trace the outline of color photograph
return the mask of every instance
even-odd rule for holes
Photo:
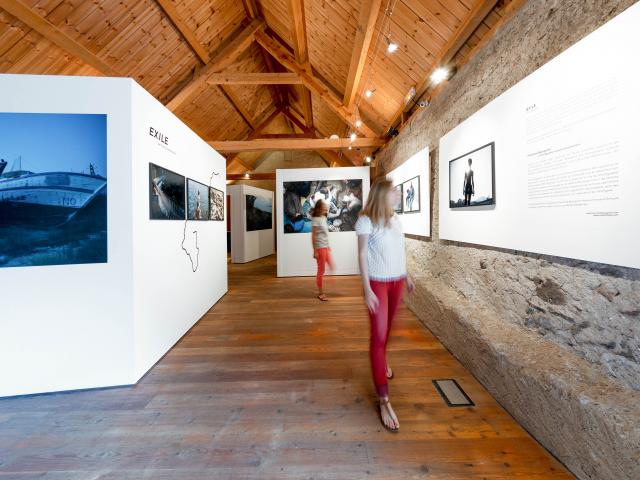
[[[209,188],[210,212],[210,220],[219,221],[224,221],[224,192],[221,191],[212,187]]]
[[[0,112],[0,267],[14,267],[101,263],[107,263],[107,116],[103,114],[10,113]]]
[[[449,161],[449,186],[450,208],[459,208],[491,205],[495,204],[494,166],[495,148],[495,141]]]
[[[319,199],[327,202],[329,209],[327,220],[330,232],[341,232],[354,231],[359,213],[363,206],[362,197],[362,179],[354,179],[350,180],[328,180],[283,182],[284,233],[311,233],[311,211]]]
[[[246,231],[253,231],[271,229],[272,227],[272,198],[250,195],[245,195],[246,205]]]
[[[185,220],[185,177],[157,165],[149,163],[149,198],[150,220]]]
[[[416,213],[420,211],[420,179],[418,175],[402,184],[403,213]]]
[[[187,216],[188,220],[209,220],[209,187],[188,177],[187,182],[187,196],[188,212]]]
[[[395,186],[394,188],[396,192],[396,204],[394,208],[395,213],[400,214],[404,213],[403,212],[403,188],[402,184]]]

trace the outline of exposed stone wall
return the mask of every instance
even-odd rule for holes
[[[407,240],[409,269],[417,276],[418,291],[409,305],[443,342],[535,436],[581,478],[615,479],[640,478],[640,271],[636,270],[439,240],[438,208],[434,200],[438,198],[437,148],[440,137],[540,66],[636,2],[632,0],[529,0],[468,65],[464,66],[428,107],[418,112],[397,138],[376,158],[381,173],[393,169],[428,144],[432,152],[432,237],[430,241]]]

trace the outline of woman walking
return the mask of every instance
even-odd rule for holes
[[[394,432],[399,431],[399,421],[389,401],[388,380],[393,378],[393,373],[386,360],[386,349],[392,324],[401,301],[405,283],[410,293],[414,290],[414,283],[406,271],[404,236],[401,223],[393,208],[397,204],[399,193],[389,181],[383,180],[373,184],[366,204],[356,224],[356,232],[358,236],[359,262],[364,290],[365,301],[369,311],[371,327],[370,346],[370,357],[374,382],[380,403],[380,415],[382,423],[387,430]]]
[[[316,282],[318,290],[318,294],[317,298],[322,301],[327,301],[328,299],[323,290],[323,283],[325,268],[327,264],[332,271],[334,266],[329,246],[327,217],[329,208],[325,201],[318,199],[311,213],[312,219],[312,244],[314,251],[314,257],[317,262],[317,269]]]

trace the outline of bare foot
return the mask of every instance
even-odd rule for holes
[[[383,425],[386,429],[392,432],[397,432],[399,429],[399,422],[395,413],[391,406],[388,398],[380,398],[380,414]]]
[[[328,301],[328,299],[326,295],[327,294],[322,293],[318,295],[317,298],[322,301]]]

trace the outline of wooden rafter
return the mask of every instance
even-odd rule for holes
[[[310,72],[306,24],[304,5],[304,0],[290,0],[289,4],[291,13],[291,27],[293,42],[293,47],[295,59],[297,63]],[[312,106],[311,93],[308,88],[303,87],[299,87],[300,99],[303,107],[303,111],[306,125],[309,129],[313,127],[313,110]]]
[[[104,75],[117,77],[123,75],[85,47],[69,36],[57,27],[37,13],[35,10],[18,0],[0,0],[0,7],[7,12],[37,32],[51,42],[92,67]]]
[[[191,48],[205,65],[210,61],[209,53],[207,50],[197,38],[194,32],[187,25],[179,14],[172,1],[173,0],[156,0],[162,9]]]
[[[245,108],[242,102],[234,93],[231,89],[224,85],[220,85],[219,88],[222,94],[241,117],[246,124],[252,129],[256,129],[256,124],[252,117],[250,112]]]
[[[227,73],[224,72],[210,75],[206,82],[210,85],[285,85],[302,84],[300,77],[294,73],[285,72],[271,73],[245,73],[237,72]]]
[[[277,107],[263,120],[259,123],[256,127],[247,137],[248,141],[257,138],[283,111],[281,107]],[[226,163],[227,169],[233,164],[234,160],[248,170],[252,170],[252,168],[250,167],[241,160],[236,153],[228,157]]]
[[[431,81],[431,76],[436,69],[447,65],[466,42],[481,23],[496,5],[497,0],[481,0],[470,10],[467,16],[444,46],[440,54],[436,59],[432,67],[424,78],[416,87],[416,94],[414,98],[416,102],[423,96],[430,85]],[[399,110],[395,113],[388,125],[389,128],[395,125],[400,119],[406,107],[403,103]]]
[[[260,31],[264,26],[264,21],[255,18],[251,23],[237,34],[232,35],[232,40],[223,48],[218,53],[209,63],[194,73],[193,77],[166,106],[171,110],[175,111],[200,89],[207,85],[207,78],[212,74],[221,72],[233,63],[238,57],[243,52],[249,47],[254,40],[256,32]]]
[[[257,31],[255,34],[256,41],[261,45],[278,61],[287,69],[299,75],[305,86],[315,93],[337,114],[348,124],[355,128],[355,124],[358,119],[355,113],[344,106],[341,99],[323,82],[297,63],[295,59],[279,41],[262,31]],[[368,137],[376,137],[377,134],[363,122],[358,130]]]
[[[287,150],[327,150],[346,149],[350,147],[356,148],[371,147],[379,147],[384,144],[384,140],[379,138],[358,138],[352,141],[347,138],[329,139],[331,138],[277,138],[275,139],[263,139],[232,141],[212,141],[208,142],[213,148],[220,152],[235,152]]]
[[[373,37],[376,23],[383,0],[361,0],[360,5],[360,13],[358,25],[355,38],[343,102],[347,109],[351,109],[355,103],[356,97],[360,87],[360,83]]]
[[[269,172],[265,173],[261,172],[256,172],[254,173],[250,173],[248,176],[244,174],[238,174],[228,173],[226,178],[231,181],[250,180],[275,180],[276,176],[276,172]]]

